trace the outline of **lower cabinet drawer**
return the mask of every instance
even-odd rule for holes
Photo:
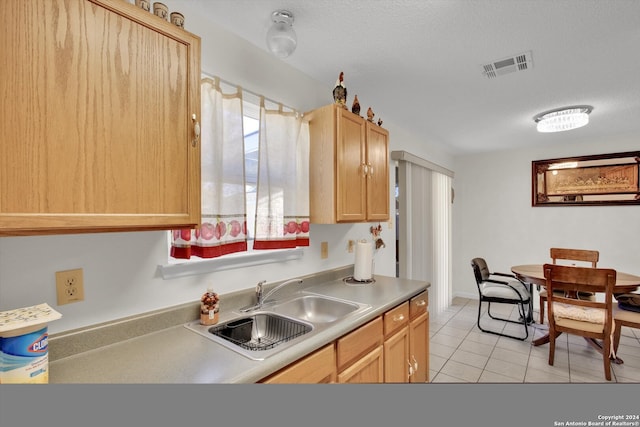
[[[337,370],[340,372],[369,352],[373,349],[381,345],[383,340],[383,324],[381,316],[373,320],[341,338],[337,342],[336,352],[337,362]]]
[[[428,291],[424,291],[411,299],[409,303],[410,307],[410,318],[413,319],[427,312],[428,308]]]
[[[398,306],[388,311],[384,315],[384,336],[388,337],[392,335],[408,324],[409,320],[409,302],[404,302]]]
[[[263,383],[271,384],[296,383],[306,384],[315,383],[332,383],[336,381],[336,364],[334,343],[331,343],[298,361],[291,365],[286,367],[261,381]]]

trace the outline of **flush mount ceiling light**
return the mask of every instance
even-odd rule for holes
[[[272,13],[272,24],[267,33],[266,39],[268,47],[273,54],[280,58],[285,58],[292,54],[297,45],[297,37],[292,25],[294,18],[291,12],[284,10],[279,10]]]
[[[565,107],[544,112],[535,116],[534,120],[537,124],[537,131],[545,133],[552,132],[558,132],[575,129],[586,125],[589,121],[589,114],[594,108],[583,104],[582,106],[577,106]]]

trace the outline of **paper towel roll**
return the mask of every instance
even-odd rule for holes
[[[367,281],[372,279],[372,247],[371,243],[365,240],[357,241],[355,252],[354,279],[358,281]]]

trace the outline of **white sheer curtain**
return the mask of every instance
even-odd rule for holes
[[[174,230],[172,234],[171,256],[175,258],[189,258],[193,256],[209,258],[247,250],[245,188],[244,137],[243,126],[242,88],[237,87],[234,93],[223,94],[218,78],[204,78],[201,84],[202,119],[201,124],[201,172],[202,186],[201,190],[202,218],[200,226],[193,230]]]
[[[399,242],[399,276],[403,278],[430,281],[429,295],[430,311],[434,314],[440,313],[450,305],[452,296],[451,238],[452,210],[451,192],[453,172],[404,151],[391,152],[393,159],[398,161],[398,194],[400,212],[398,236]]]
[[[309,212],[308,183],[309,139],[308,124],[304,123],[300,114],[294,111],[284,111],[281,104],[277,110],[268,110],[265,106],[264,98],[261,97],[260,114],[258,181],[254,249],[278,249],[309,245]]]

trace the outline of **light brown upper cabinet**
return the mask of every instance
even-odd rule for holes
[[[4,61],[0,89],[3,99],[0,109],[0,235],[22,235],[179,228],[196,224],[200,221],[200,144],[198,133],[200,118],[200,38],[123,0],[2,0],[0,4],[1,52]]]
[[[387,130],[335,104],[331,104],[305,114],[310,130],[310,218],[312,223],[330,224],[335,223],[389,221],[389,168],[388,145],[389,134]]]

